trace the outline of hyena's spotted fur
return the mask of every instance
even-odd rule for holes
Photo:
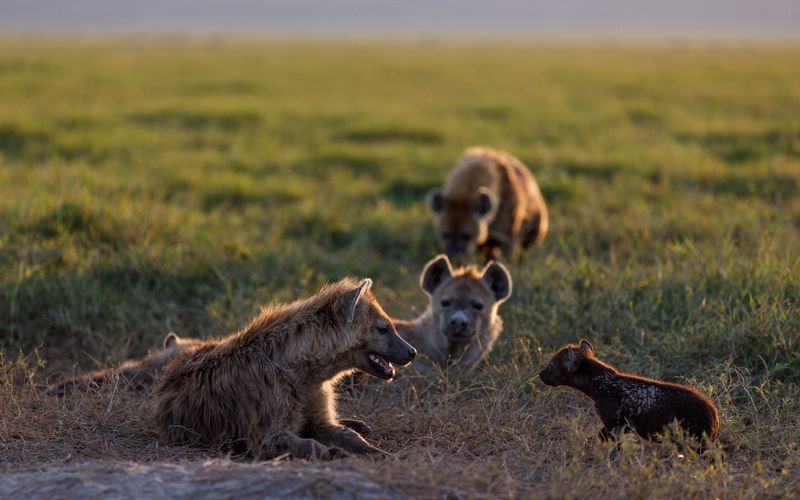
[[[502,331],[503,323],[498,313],[499,305],[510,296],[512,288],[511,276],[505,267],[495,262],[489,263],[482,271],[473,266],[453,269],[446,255],[441,255],[428,262],[421,275],[420,285],[431,300],[425,312],[415,320],[394,320],[399,334],[407,340],[434,362],[442,366],[452,363],[461,363],[469,367],[475,366],[489,354]]]
[[[383,455],[383,451],[371,445],[357,431],[367,429],[362,422],[338,420],[333,387],[338,379],[356,369],[386,380],[395,376],[394,363],[403,365],[410,362],[417,351],[398,336],[392,322],[370,291],[371,281],[345,279],[326,287],[310,298],[267,308],[240,332],[218,340],[208,341],[181,354],[168,367],[158,388],[156,421],[163,438],[170,442],[195,443],[247,453],[256,458],[270,458],[285,454],[300,458],[325,459],[348,453]]]
[[[478,250],[487,260],[501,258],[517,261],[522,250],[543,242],[548,230],[548,210],[535,178],[525,165],[511,154],[483,147],[474,147],[466,150],[449,174],[442,189],[433,189],[428,196],[428,204],[434,215],[434,225],[440,249],[452,259],[458,256],[470,256]]]

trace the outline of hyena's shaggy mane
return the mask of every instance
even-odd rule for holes
[[[470,264],[465,266],[456,267],[452,269],[452,279],[464,276],[477,280],[481,279],[481,270],[475,264]]]
[[[358,346],[360,341],[355,334],[362,316],[356,313],[352,323],[348,325],[346,320],[347,294],[358,288],[358,281],[349,277],[337,282],[325,285],[318,293],[310,297],[285,304],[270,304],[232,339],[231,349],[240,349],[259,342],[268,342],[275,348],[272,352],[273,359],[289,362],[295,359],[301,359],[307,362],[309,353],[314,353],[320,358],[328,355],[335,357]],[[381,309],[371,291],[366,291],[357,309],[363,312],[368,301],[374,307]]]

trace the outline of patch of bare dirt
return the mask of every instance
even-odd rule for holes
[[[72,464],[50,464],[31,470],[0,474],[0,498],[39,498],[58,499],[93,498],[116,499],[137,497],[150,499],[199,498],[272,498],[391,499],[405,496],[378,483],[365,474],[351,470],[333,470],[330,465],[278,462],[243,463],[222,459],[199,462],[184,461],[179,463],[153,462],[145,464],[133,462],[84,461]]]

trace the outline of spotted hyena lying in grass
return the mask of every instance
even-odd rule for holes
[[[582,340],[579,346],[569,344],[559,350],[539,376],[544,383],[551,386],[567,386],[577,389],[591,398],[604,425],[600,438],[608,438],[611,432],[629,428],[645,438],[651,438],[665,430],[675,420],[685,432],[699,440],[704,437],[711,441],[717,437],[719,425],[718,413],[714,405],[706,396],[687,386],[663,382],[623,373],[595,358],[592,345],[586,340]]]
[[[51,385],[48,390],[49,394],[56,396],[64,396],[74,391],[84,391],[99,388],[109,384],[109,382],[118,382],[134,390],[140,390],[153,385],[156,378],[164,366],[183,350],[200,343],[200,340],[192,338],[181,338],[177,334],[170,332],[163,338],[163,345],[161,350],[142,359],[136,360],[129,360],[114,368],[89,372],[72,377],[66,377]]]
[[[168,442],[193,443],[230,449],[264,459],[286,454],[299,458],[328,459],[348,453],[386,455],[383,451],[370,444],[358,433],[368,428],[362,422],[341,420],[337,417],[333,387],[341,377],[357,369],[384,380],[395,377],[395,364],[405,365],[415,357],[415,349],[398,336],[392,322],[370,291],[372,281],[345,279],[322,289],[314,296],[288,304],[268,307],[240,332],[218,340],[208,341],[181,353],[166,370],[158,388],[156,421],[162,435]]]
[[[423,314],[414,320],[394,320],[398,333],[433,361],[441,366],[458,362],[470,367],[475,366],[489,354],[502,331],[503,323],[498,313],[499,305],[511,296],[512,282],[510,274],[504,266],[494,261],[479,271],[474,265],[453,270],[447,256],[441,255],[428,262],[421,275],[420,286],[430,298],[429,306]]]
[[[433,189],[428,196],[428,204],[434,215],[434,225],[440,249],[452,259],[459,256],[470,256],[477,251],[487,260],[501,258],[517,261],[522,250],[542,242],[548,230],[548,211],[539,187],[533,175],[523,163],[510,154],[483,147],[474,147],[466,150],[449,174],[442,189]]]

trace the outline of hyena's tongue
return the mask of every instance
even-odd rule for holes
[[[381,368],[387,376],[394,377],[395,375],[395,368],[392,364],[382,357],[376,354],[370,354],[370,359],[376,364],[381,367]]]

